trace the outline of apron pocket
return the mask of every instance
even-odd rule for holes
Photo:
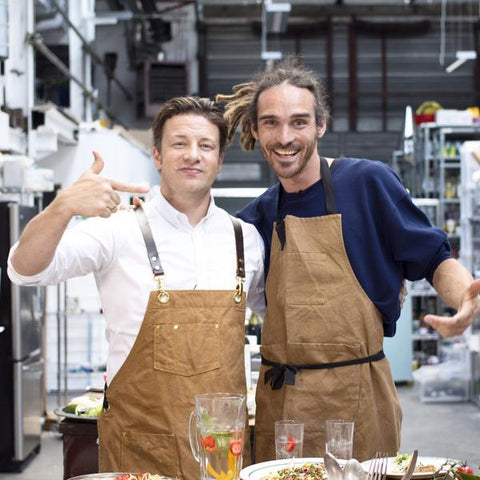
[[[180,472],[177,466],[177,448],[174,434],[145,434],[137,432],[122,432],[121,459],[121,469],[125,472],[147,472],[172,477],[177,477]]]
[[[288,305],[323,305],[325,302],[325,288],[327,276],[327,253],[288,253],[285,255],[286,261],[285,271],[291,273],[286,275],[285,282],[285,303]],[[298,275],[299,271],[301,276]]]
[[[161,371],[186,376],[196,375],[220,368],[220,324],[194,324],[182,323],[180,324],[156,324],[154,330],[154,368]]]

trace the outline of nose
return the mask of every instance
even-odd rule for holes
[[[200,150],[198,146],[196,144],[192,143],[186,151],[184,157],[187,160],[194,162],[198,161],[200,156]]]
[[[292,142],[294,139],[293,131],[292,130],[288,124],[284,125],[283,124],[280,128],[278,141],[283,145],[286,145]]]

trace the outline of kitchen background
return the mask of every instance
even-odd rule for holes
[[[92,148],[98,150],[106,159],[105,175],[122,180],[159,184],[150,154],[151,141],[148,129],[161,103],[173,95],[196,94],[210,97],[248,79],[252,73],[289,54],[297,53],[321,76],[330,98],[333,119],[319,149],[328,156],[355,155],[385,162],[394,169],[433,223],[447,230],[454,254],[476,275],[480,275],[480,76],[479,37],[480,3],[472,0],[292,0],[288,2],[251,0],[207,0],[187,1],[129,0],[0,0],[0,204],[3,210],[2,230],[0,336],[1,344],[0,403],[3,411],[0,468],[23,470],[38,451],[43,431],[59,428],[53,411],[89,386],[101,388],[107,348],[101,310],[93,278],[85,277],[23,296],[11,288],[4,268],[8,249],[18,233],[11,224],[13,203],[37,212],[49,202],[57,189],[70,184],[90,165]],[[409,388],[404,401],[413,406],[413,398],[430,409],[448,407],[448,415],[472,406],[477,423],[480,410],[480,321],[462,337],[443,341],[421,321],[426,313],[448,311],[427,283],[411,283],[396,337],[385,341],[396,382]],[[233,212],[276,181],[259,152],[245,155],[235,142],[215,186],[216,202]],[[12,348],[18,340],[18,326],[26,315],[37,330],[38,352],[33,347],[31,361],[39,353],[42,367],[26,375],[23,384],[9,361],[16,358]],[[258,367],[258,344],[246,349],[253,387]],[[254,318],[245,319],[248,333],[256,333],[259,328]]]

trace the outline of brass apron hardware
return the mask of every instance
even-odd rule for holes
[[[165,290],[163,279],[164,279],[164,275],[160,275],[162,276],[156,276],[154,277],[157,283],[158,289],[158,293],[157,298],[160,303],[165,304],[169,301],[170,296],[166,289]]]
[[[245,280],[246,279],[237,276],[237,283],[234,296],[234,300],[237,304],[241,302],[242,298],[243,290],[244,292],[243,284]]]

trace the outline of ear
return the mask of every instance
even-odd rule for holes
[[[324,120],[323,123],[321,125],[317,126],[317,138],[321,138],[325,134],[326,128],[326,123]]]
[[[251,124],[250,127],[250,131],[252,135],[255,139],[257,142],[258,140],[258,133],[253,124]]]
[[[220,154],[217,167],[217,175],[219,174],[223,165],[225,154],[225,152],[224,152]]]
[[[154,146],[152,151],[154,159],[155,166],[158,172],[159,171],[160,173],[162,166],[162,162],[160,153],[158,149]]]

